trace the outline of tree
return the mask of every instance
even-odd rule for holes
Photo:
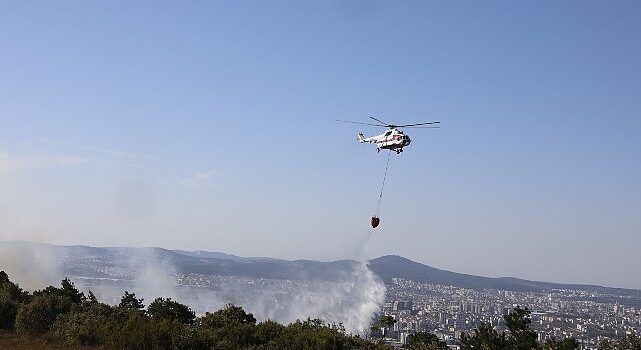
[[[379,337],[379,343],[381,343],[385,336],[385,330],[392,327],[397,322],[392,316],[388,315],[382,316],[374,322],[372,324],[370,327],[370,332],[371,330],[372,337]]]
[[[18,303],[14,300],[7,296],[0,294],[0,329],[13,329],[15,324],[15,319],[17,315],[18,309]]]
[[[517,306],[512,312],[504,317],[505,322],[510,334],[508,341],[509,348],[516,350],[530,350],[538,348],[537,335],[529,326],[531,322],[530,316],[531,312],[528,308],[522,308]]]
[[[0,295],[17,302],[27,302],[29,298],[29,293],[21,289],[18,284],[14,283],[10,281],[8,276],[4,271],[0,271]]]
[[[270,344],[274,344],[268,349],[298,349],[305,350],[328,349],[342,350],[353,349],[390,349],[382,344],[378,346],[356,336],[352,336],[346,333],[344,327],[339,324],[326,324],[322,321],[318,319],[308,319],[304,321],[297,321],[292,323],[283,329],[280,337]]]
[[[48,295],[66,297],[73,303],[77,304],[82,302],[86,300],[84,293],[80,292],[71,281],[67,277],[61,281],[61,288],[57,288],[52,286],[49,286],[42,290],[34,291],[32,295],[37,296]]]
[[[187,306],[172,300],[169,298],[165,299],[161,297],[155,299],[148,307],[147,312],[153,319],[164,319],[175,320],[187,324],[192,324],[195,318],[195,313]]]
[[[620,339],[616,342],[616,346],[617,350],[641,350],[641,337],[637,335],[631,334],[629,334]]]
[[[94,303],[98,303],[98,301],[94,294],[91,290],[90,291],[89,289],[87,298],[89,302]]]
[[[135,310],[142,310],[144,307],[143,300],[145,299],[137,299],[135,293],[130,293],[127,291],[125,291],[118,306],[119,308]]]
[[[439,339],[436,335],[428,332],[419,332],[409,336],[407,342],[408,343],[404,346],[406,349],[417,350],[447,350],[448,348],[447,344],[443,341]]]
[[[103,344],[113,335],[113,330],[118,328],[121,323],[111,306],[104,304],[90,301],[79,306],[77,305],[68,313],[58,316],[51,329],[51,333],[56,336],[63,339],[68,343],[74,345],[86,345],[95,346]]]
[[[263,344],[268,343],[279,338],[282,334],[285,328],[285,326],[271,320],[268,320],[261,322],[256,325],[255,335],[259,344]]]
[[[73,303],[80,303],[86,300],[84,293],[80,292],[75,286],[73,282],[72,282],[67,278],[66,278],[61,281],[62,290],[64,295],[68,296]]]
[[[0,284],[4,284],[5,283],[10,282],[8,275],[5,271],[0,271]]]
[[[470,335],[464,332],[461,336],[461,350],[503,350],[507,349],[507,342],[505,333],[499,334],[489,323],[481,323],[479,327],[474,330],[474,334]]]
[[[256,320],[251,313],[246,313],[241,307],[231,304],[227,304],[225,307],[213,313],[206,312],[204,316],[200,318],[199,322],[203,326],[211,328],[220,328],[229,324],[255,324]]]
[[[254,333],[256,328],[256,320],[251,313],[245,312],[241,307],[230,304],[226,304],[223,308],[212,313],[208,312],[197,321],[197,326],[201,336],[208,345],[209,348],[233,350],[236,349],[243,349],[250,346],[255,343]]]
[[[16,331],[20,334],[43,334],[48,331],[58,316],[69,312],[73,304],[69,297],[49,294],[35,296],[30,303],[22,305],[18,310],[16,317],[15,325]]]
[[[598,345],[598,350],[641,350],[641,337],[633,334],[629,334],[620,339],[616,341],[606,340],[601,341]]]
[[[27,301],[29,297],[28,293],[24,291],[16,284],[10,281],[8,276],[4,271],[0,271],[0,329],[13,329],[18,309],[19,303]]]
[[[561,341],[557,341],[554,337],[546,340],[541,346],[541,350],[575,350],[579,348],[579,343],[573,338],[566,338]]]

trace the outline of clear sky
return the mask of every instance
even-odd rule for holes
[[[331,260],[345,258],[398,254],[437,267],[465,273],[641,288],[641,2],[637,1],[337,1],[268,1],[188,2],[150,1],[0,2],[0,239],[24,239],[59,244],[150,246],[221,251],[240,255]],[[372,135],[380,129],[335,123],[334,119],[365,121],[371,114],[399,124],[440,120],[443,128],[409,130],[413,142],[402,155],[392,157],[379,228],[366,240],[385,164],[385,155],[355,141],[357,131]]]

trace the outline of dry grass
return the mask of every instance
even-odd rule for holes
[[[0,350],[78,350],[95,350],[95,348],[87,347],[76,347],[70,346],[58,340],[40,337],[25,337],[19,336],[12,332],[0,331]]]

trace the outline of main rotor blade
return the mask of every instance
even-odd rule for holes
[[[440,126],[416,126],[412,127],[405,127],[408,128],[413,128],[411,129],[420,128],[440,128]],[[401,128],[400,126],[399,128]]]
[[[371,116],[369,118],[374,120],[380,123],[384,124],[384,126],[386,126],[390,127],[392,125],[388,123],[380,120]]]
[[[415,124],[398,125],[395,127],[414,127],[424,125],[436,124],[440,124],[439,120],[434,122],[419,123]]]
[[[376,126],[383,127],[387,127],[387,125],[376,124],[368,123],[356,122],[352,121],[340,120],[336,120],[334,121],[341,122],[355,124],[365,125]]]

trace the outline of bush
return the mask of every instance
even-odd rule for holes
[[[191,350],[204,349],[197,346],[193,336],[193,332],[188,325],[182,323],[174,320],[156,320],[149,317],[141,312],[135,311],[131,311],[120,328],[116,330],[108,340],[106,344],[107,348],[113,349],[126,350]]]
[[[159,320],[175,320],[182,323],[188,324],[192,324],[195,318],[195,313],[187,306],[172,300],[169,298],[166,299],[162,298],[157,298],[148,306],[147,313],[153,318]]]
[[[426,332],[419,332],[408,337],[408,340],[405,348],[413,350],[421,350],[425,349],[434,350],[447,350],[448,348],[447,344],[441,340],[434,334]]]
[[[0,295],[0,329],[10,330],[13,329],[15,325],[15,321],[18,309],[18,303],[10,298],[1,294]]]
[[[0,271],[0,297],[8,298],[17,302],[27,302],[29,298],[29,294],[21,289],[17,284],[10,281],[8,275],[4,271]]]
[[[342,325],[332,325],[323,323],[323,321],[316,319],[309,319],[305,321],[297,321],[287,326],[284,330],[282,336],[278,339],[277,344],[279,348],[299,349],[303,350],[324,349],[333,349],[337,350],[348,349],[372,349],[378,347],[374,344],[356,336],[348,335]]]
[[[113,321],[118,318],[114,314],[113,308],[107,305],[93,302],[88,302],[79,307],[74,308],[67,314],[62,315],[56,320],[51,329],[51,333],[73,345],[89,345],[93,346],[105,343],[113,335],[114,329]]]
[[[641,350],[641,336],[636,335],[632,334],[629,334],[620,339],[615,341],[605,340],[601,341],[598,345],[598,350]]]
[[[137,299],[135,293],[130,293],[127,291],[125,291],[118,306],[119,308],[135,310],[140,310],[144,308],[143,299]]]
[[[57,288],[52,286],[49,286],[42,290],[34,291],[32,295],[36,296],[51,295],[55,296],[59,296],[68,298],[72,303],[78,304],[86,300],[84,293],[80,292],[71,281],[67,277],[61,281],[61,288]]]
[[[70,311],[72,304],[71,300],[67,297],[55,295],[41,295],[34,298],[30,303],[21,305],[18,309],[15,322],[15,327],[18,334],[43,334],[49,331],[49,330],[58,316]]]
[[[276,322],[270,320],[266,320],[256,325],[255,333],[256,341],[260,344],[266,344],[270,342],[274,341],[281,337],[286,327]]]

